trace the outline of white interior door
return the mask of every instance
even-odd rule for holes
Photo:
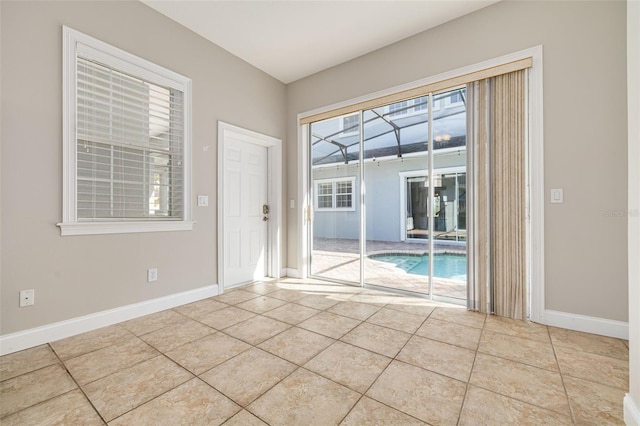
[[[224,244],[224,286],[229,287],[250,281],[263,279],[267,274],[268,245],[267,240],[267,227],[269,215],[263,212],[263,206],[268,205],[267,183],[268,179],[268,154],[267,147],[247,142],[227,134],[224,144],[224,194],[223,198],[224,222],[223,232]]]

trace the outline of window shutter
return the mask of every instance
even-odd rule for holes
[[[182,220],[184,215],[184,96],[180,90],[156,84],[118,70],[94,60],[77,55],[76,86],[77,200],[77,217],[79,221],[131,220],[138,219]]]

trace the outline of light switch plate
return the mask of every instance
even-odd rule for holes
[[[206,195],[198,195],[197,198],[197,203],[198,207],[204,207],[208,206],[208,196]]]
[[[563,203],[563,189],[551,189],[551,197],[550,202],[553,203]]]

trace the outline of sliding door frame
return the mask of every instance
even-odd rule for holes
[[[306,117],[341,109],[356,104],[411,90],[423,86],[451,79],[527,58],[532,58],[532,67],[528,69],[528,84],[526,156],[526,165],[529,171],[527,182],[528,202],[526,206],[527,230],[527,285],[530,319],[539,322],[544,322],[545,305],[544,300],[544,198],[543,129],[543,83],[542,45],[530,48],[409,83],[298,114],[298,123]],[[298,269],[296,275],[302,279],[310,276],[309,259],[309,241],[311,218],[313,207],[309,185],[310,179],[309,124],[298,124],[298,197],[299,202],[298,217]]]

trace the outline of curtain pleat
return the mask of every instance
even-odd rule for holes
[[[493,138],[491,146],[491,231],[492,242],[491,257],[491,266],[494,297],[494,314],[524,320],[527,314],[526,309],[525,206],[525,118],[524,112],[525,90],[525,71],[517,71],[492,78],[491,95],[493,102],[491,126]]]
[[[526,303],[526,239],[525,196],[526,180],[525,165],[526,129],[525,104],[526,90],[525,71],[521,70],[469,84],[467,91],[468,95],[468,169],[474,181],[470,184],[471,201],[476,207],[468,225],[469,266],[468,277],[469,281],[468,309],[491,313],[516,319],[525,319],[527,314]]]

